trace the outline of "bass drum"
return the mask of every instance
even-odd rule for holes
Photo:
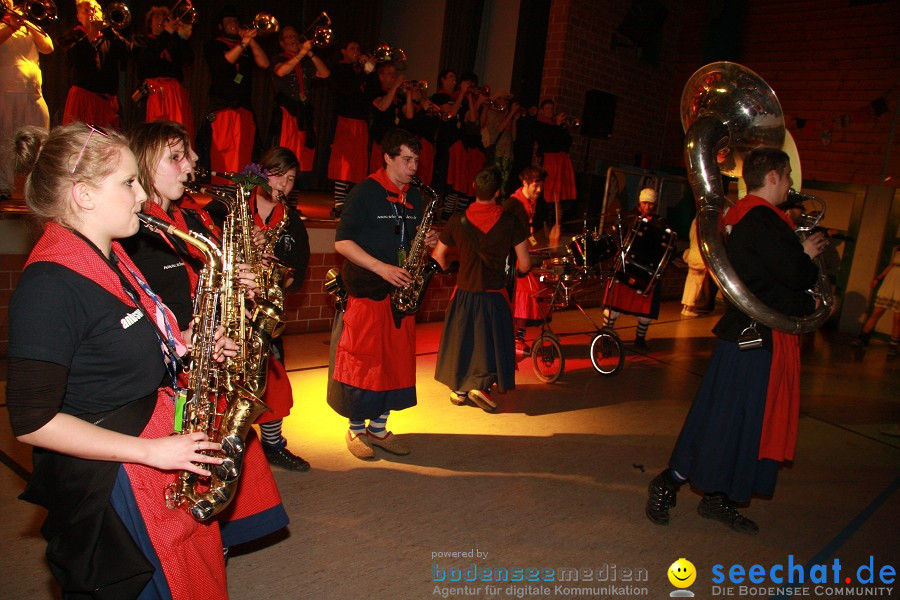
[[[616,265],[615,278],[644,296],[649,296],[672,256],[677,239],[677,234],[669,228],[664,228],[642,218],[637,220],[626,238],[624,250]]]
[[[597,236],[592,233],[585,235],[583,234],[572,238],[571,242],[567,246],[568,254],[572,257],[578,266],[589,268],[595,268],[602,262],[611,258],[618,252],[618,248],[611,235],[607,234]]]

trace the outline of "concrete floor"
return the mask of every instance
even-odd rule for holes
[[[672,562],[683,556],[694,564],[698,577],[690,589],[699,598],[774,597],[779,592],[770,578],[745,590],[727,580],[730,566],[808,565],[841,563],[839,589],[859,587],[860,565],[900,568],[897,532],[900,528],[900,439],[879,433],[900,420],[899,360],[886,358],[886,344],[875,340],[867,351],[851,350],[846,336],[821,331],[805,339],[800,430],[796,461],[782,470],[774,499],[756,499],[742,512],[760,524],[758,536],[741,535],[696,515],[698,495],[683,489],[668,528],[651,524],[643,514],[647,483],[664,466],[699,382],[714,341],[709,332],[718,315],[683,321],[675,304],[664,304],[660,320],[650,326],[648,354],[631,351],[635,319],[623,315],[617,326],[628,351],[624,370],[612,378],[598,375],[588,361],[589,323],[576,311],[557,312],[553,327],[565,343],[566,371],[558,384],[540,384],[527,361],[520,363],[517,389],[500,397],[497,414],[449,404],[448,391],[432,379],[441,324],[418,326],[418,407],[392,415],[388,427],[408,440],[413,453],[401,458],[380,452],[373,463],[356,460],[342,442],[346,423],[324,403],[328,335],[314,334],[286,338],[287,365],[295,393],[295,407],[284,428],[292,450],[312,462],[311,473],[275,472],[291,521],[288,531],[252,548],[233,548],[228,567],[231,598],[416,599],[438,597],[467,598],[664,598],[675,589],[666,575]],[[38,533],[42,510],[17,500],[30,466],[30,450],[12,440],[4,423],[0,472],[0,498],[5,516],[0,522],[0,593],[3,597],[45,599],[59,596],[43,561],[44,544]],[[531,569],[546,580],[552,572],[558,581],[485,583],[486,569]],[[559,582],[560,568],[578,569],[579,582]],[[826,597],[831,593],[807,581],[802,586],[810,597]],[[871,593],[876,587],[900,594],[896,583],[863,585]],[[715,584],[713,569],[717,564],[726,573],[726,583]],[[599,321],[597,308],[587,312]]]

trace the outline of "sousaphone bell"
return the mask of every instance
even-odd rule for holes
[[[710,270],[726,298],[743,312],[767,327],[794,334],[812,331],[820,327],[830,315],[833,305],[831,288],[820,257],[817,261],[820,273],[815,289],[810,292],[820,300],[817,310],[805,317],[794,317],[777,312],[755,296],[737,276],[725,252],[723,215],[726,199],[721,179],[722,174],[737,177],[742,174],[743,160],[748,152],[760,146],[782,148],[785,137],[784,114],[775,93],[761,77],[742,65],[725,61],[708,64],[696,71],[685,85],[681,100],[681,119],[685,133],[685,159],[689,181],[697,202],[697,217],[700,248]]]

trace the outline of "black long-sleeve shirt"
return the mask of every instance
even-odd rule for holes
[[[65,33],[60,41],[60,46],[65,52],[72,76],[72,85],[94,93],[116,95],[118,91],[120,63],[128,58],[130,50],[126,41],[111,28],[105,28],[95,42],[91,42],[83,28],[79,26]]]
[[[137,46],[137,57],[138,75],[141,80],[150,78],[167,77],[183,81],[183,66],[193,60],[193,51],[189,41],[181,38],[178,34],[163,30],[158,36],[148,35],[139,37],[136,42]]]
[[[778,214],[766,207],[757,207],[750,210],[733,228],[727,239],[726,252],[736,274],[746,287],[764,303],[778,312],[792,316],[806,316],[815,310],[815,301],[806,291],[815,285],[818,275],[818,267],[805,252],[797,236]],[[723,339],[736,340],[744,329],[750,325],[751,318],[729,304],[726,312],[712,331]],[[757,327],[767,347],[771,348],[771,330],[760,323]]]

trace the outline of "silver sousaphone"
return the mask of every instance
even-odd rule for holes
[[[765,304],[751,292],[737,276],[726,254],[723,219],[726,199],[721,179],[722,174],[738,177],[742,174],[743,159],[750,150],[762,146],[781,148],[785,137],[784,116],[779,102],[773,90],[756,73],[736,63],[716,62],[702,67],[693,74],[684,88],[681,100],[681,118],[685,133],[685,157],[689,181],[697,202],[698,233],[701,251],[714,277],[726,298],[743,312],[768,327],[794,334],[811,331],[820,327],[830,315],[833,305],[831,288],[820,257],[817,261],[820,270],[816,288],[809,292],[819,299],[819,305],[813,314],[805,317],[794,317],[779,313]]]

